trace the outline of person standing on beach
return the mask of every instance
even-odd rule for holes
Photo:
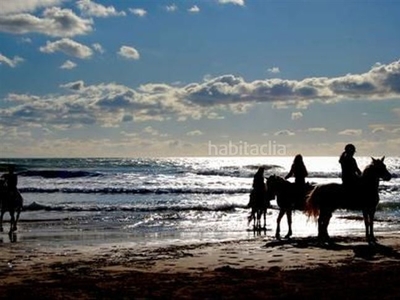
[[[342,182],[344,187],[349,190],[353,190],[355,186],[359,183],[359,179],[361,175],[361,172],[354,157],[356,150],[355,146],[352,144],[347,144],[343,152],[340,157],[339,162],[341,166],[342,173],[341,174]]]
[[[12,199],[16,199],[17,195],[17,189],[18,179],[17,174],[14,173],[15,167],[14,165],[9,165],[8,171],[10,171],[7,173],[2,175],[2,179],[3,178],[5,182],[7,187],[7,191]]]

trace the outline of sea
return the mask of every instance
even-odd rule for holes
[[[247,207],[254,174],[261,165],[265,167],[265,177],[274,174],[282,176],[287,175],[294,157],[280,157],[198,157],[166,158],[38,158],[0,159],[0,166],[15,164],[18,177],[18,187],[24,199],[24,208],[20,217],[19,227],[14,239],[9,239],[7,233],[9,224],[4,222],[5,232],[0,234],[0,243],[21,242],[45,245],[88,245],[124,242],[141,245],[163,245],[217,242],[257,238],[261,235],[266,238],[274,238],[278,211],[276,200],[272,201],[272,208],[268,209],[266,231],[253,231],[252,224],[248,224],[249,211]],[[377,210],[375,227],[376,236],[400,230],[400,157],[386,157],[385,162],[393,177],[390,181],[380,183],[380,203]],[[307,180],[312,183],[321,184],[340,181],[340,167],[337,157],[303,157],[309,173]],[[334,213],[329,229],[330,235],[364,235],[364,225],[360,211],[339,210]],[[293,214],[293,237],[316,236],[317,224],[301,212]],[[356,157],[361,170],[371,162],[371,157]],[[287,226],[285,217],[281,226],[282,234],[286,234]],[[8,212],[4,219],[9,220]]]

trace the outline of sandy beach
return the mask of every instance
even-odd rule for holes
[[[26,243],[4,243],[0,245],[0,298],[27,299],[125,299],[142,298],[201,299],[268,299],[272,298],[287,299],[299,298],[331,299],[339,297],[346,299],[391,299],[400,295],[400,233],[380,234],[378,244],[370,247],[361,236],[337,236],[332,239],[333,243],[329,245],[321,245],[313,236],[279,241],[273,239],[268,232],[247,240],[157,247],[138,247],[125,241],[118,243],[87,246],[33,246]]]

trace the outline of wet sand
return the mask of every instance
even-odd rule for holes
[[[31,245],[21,242],[0,244],[0,298],[27,299],[130,299],[138,298],[203,299],[300,299],[305,298],[332,299],[340,297],[346,299],[392,299],[400,296],[400,232],[392,232],[378,235],[379,243],[370,247],[361,236],[335,236],[331,245],[319,243],[314,237],[296,238],[288,240],[277,241],[268,236],[261,235],[248,240],[160,247],[154,246],[145,247],[122,241],[112,244],[98,244],[90,246],[43,246],[39,244]]]

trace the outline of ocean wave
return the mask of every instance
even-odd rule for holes
[[[228,211],[232,211],[236,209],[246,209],[247,205],[227,204],[212,206],[192,205],[194,206],[158,206],[150,207],[126,206],[119,206],[115,205],[109,206],[95,206],[85,205],[81,206],[65,205],[45,205],[38,203],[34,202],[24,206],[23,209],[25,211],[54,211],[77,212],[116,212],[120,211],[131,212],[179,212],[196,211],[213,212]]]
[[[98,188],[89,189],[91,188],[51,188],[29,187],[21,188],[18,190],[22,193],[49,193],[84,194],[241,194],[250,192],[250,188],[226,189],[208,189],[194,188],[192,189],[178,188],[114,188],[110,187]]]
[[[29,170],[27,171],[23,171],[18,173],[19,176],[30,177],[54,178],[69,178],[90,177],[95,177],[103,175],[97,172],[93,172],[76,170]]]

